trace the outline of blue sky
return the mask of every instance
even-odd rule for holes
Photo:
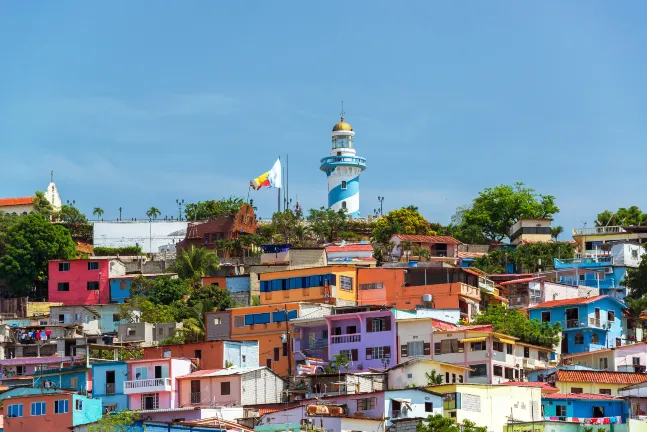
[[[647,206],[644,190],[647,87],[647,29],[644,25],[647,3],[627,1],[620,5],[605,1],[487,2],[371,1],[333,2],[110,1],[101,3],[63,1],[34,3],[10,2],[0,5],[0,196],[21,196],[46,187],[52,168],[63,199],[74,199],[87,214],[98,205],[113,219],[123,206],[124,218],[141,217],[151,205],[177,215],[176,198],[192,201],[247,194],[249,179],[269,169],[278,155],[290,154],[290,193],[307,208],[326,205],[327,181],[318,161],[330,151],[330,129],[339,117],[341,99],[345,101],[346,118],[355,128],[357,153],[369,160],[361,179],[361,212],[366,215],[378,206],[377,195],[385,196],[385,210],[415,203],[429,220],[447,224],[457,205],[467,204],[483,188],[522,180],[542,193],[555,195],[562,210],[556,221],[567,229],[594,221],[598,211],[632,205]],[[270,216],[276,205],[275,191],[251,191],[262,217]]]

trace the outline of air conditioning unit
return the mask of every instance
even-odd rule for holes
[[[613,274],[613,268],[609,267],[607,267],[604,269],[604,273],[607,274]]]

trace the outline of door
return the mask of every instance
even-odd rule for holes
[[[191,392],[190,397],[192,405],[193,404],[197,404],[201,402],[200,388],[201,388],[200,384],[200,380],[192,380],[191,383]]]
[[[144,380],[148,379],[147,373],[148,371],[146,367],[137,367],[135,370],[135,379],[138,380]]]
[[[110,371],[106,371],[106,384],[105,393],[106,395],[110,395],[115,394],[115,371],[113,370],[108,370]]]
[[[161,365],[157,365],[156,367],[155,365],[155,379],[158,379],[163,378],[162,373],[162,367]]]
[[[563,333],[562,336],[561,347],[561,351],[562,355],[567,354],[568,354],[568,339],[567,335]]]

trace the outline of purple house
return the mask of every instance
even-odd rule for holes
[[[329,360],[333,362],[335,354],[345,354],[350,361],[348,371],[368,370],[370,368],[384,368],[397,363],[395,354],[396,340],[396,331],[395,318],[390,310],[362,312],[327,316],[326,320],[328,328],[328,348]]]

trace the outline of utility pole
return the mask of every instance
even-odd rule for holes
[[[285,304],[284,307],[285,312],[286,316],[286,338],[287,348],[288,372],[288,376],[292,376],[291,359],[291,343],[289,329],[289,314],[287,308],[287,304]]]

